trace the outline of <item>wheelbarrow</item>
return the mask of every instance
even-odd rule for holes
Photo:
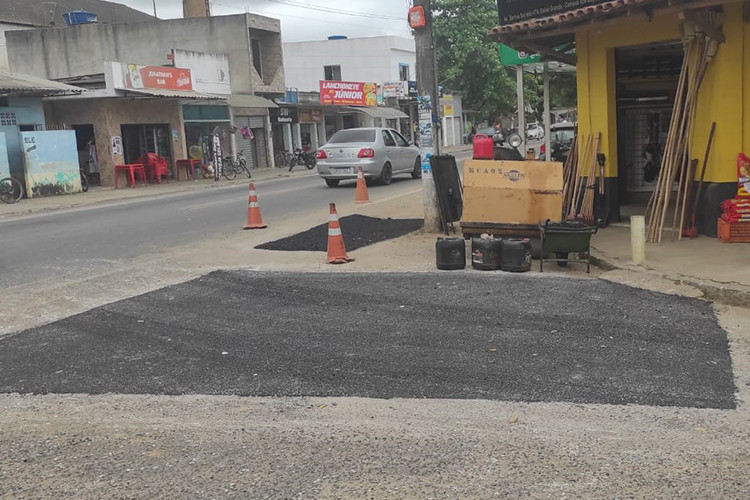
[[[549,219],[539,224],[542,248],[540,262],[540,272],[543,272],[544,261],[555,262],[561,267],[565,267],[568,262],[587,263],[587,273],[590,273],[590,246],[591,236],[597,232],[600,225],[590,226],[578,221],[551,222]],[[553,253],[556,258],[545,258],[545,256]],[[569,254],[577,254],[577,259],[571,259]]]

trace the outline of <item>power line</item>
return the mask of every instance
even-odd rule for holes
[[[296,7],[325,13],[367,18],[376,19],[407,21],[406,15],[402,16],[393,16],[364,12],[357,12],[340,9],[319,6],[315,6],[292,0],[261,0],[261,1],[278,5]],[[229,7],[238,7],[235,5],[231,5],[221,2],[212,2],[212,3]]]

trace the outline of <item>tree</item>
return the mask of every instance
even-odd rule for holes
[[[459,91],[463,94],[463,108],[481,112],[489,117],[512,114],[515,110],[515,77],[512,69],[505,68],[500,65],[497,44],[488,38],[488,31],[498,23],[497,8],[495,0],[432,0],[432,7],[434,18],[433,26],[438,66],[438,80],[444,88]]]
[[[516,112],[516,69],[500,66],[498,44],[488,37],[488,31],[498,24],[497,5],[496,0],[432,0],[433,22],[438,68],[438,81],[445,88],[463,93],[463,108],[478,111],[490,118],[510,115]],[[552,107],[570,107],[576,104],[576,86],[574,74],[552,74],[550,97]],[[541,120],[543,113],[543,87],[541,75],[526,74],[524,80],[526,106],[533,110],[534,119]]]

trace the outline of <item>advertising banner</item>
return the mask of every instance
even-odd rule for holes
[[[301,108],[299,111],[299,123],[324,123],[324,116],[323,111],[319,109],[315,109]]]
[[[537,63],[541,61],[541,56],[537,54],[533,54],[525,52],[520,52],[504,44],[499,44],[500,63],[504,66],[515,66],[519,65]]]
[[[377,105],[377,84],[373,83],[334,81],[320,81],[320,102],[325,105],[373,106]]]
[[[406,82],[400,81],[396,81],[394,82],[384,82],[382,86],[384,98],[401,98],[405,97],[405,86]]]
[[[190,69],[155,66],[144,66],[114,62],[105,64],[105,69],[108,88],[127,90],[128,89],[159,89],[189,91],[194,90],[192,77]]]
[[[560,13],[605,3],[610,0],[498,0],[498,12],[501,25],[509,24],[552,15]]]

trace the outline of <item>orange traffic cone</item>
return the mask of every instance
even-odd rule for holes
[[[268,226],[263,223],[261,214],[254,186],[254,183],[250,183],[249,188],[249,197],[248,220],[243,229],[256,229],[265,228]]]
[[[347,255],[336,208],[334,203],[329,204],[330,211],[328,231],[328,235],[327,254],[328,258],[327,262],[330,264],[342,264],[350,262],[355,260]]]
[[[358,167],[357,181],[355,195],[355,203],[371,203],[369,197],[362,167]]]

